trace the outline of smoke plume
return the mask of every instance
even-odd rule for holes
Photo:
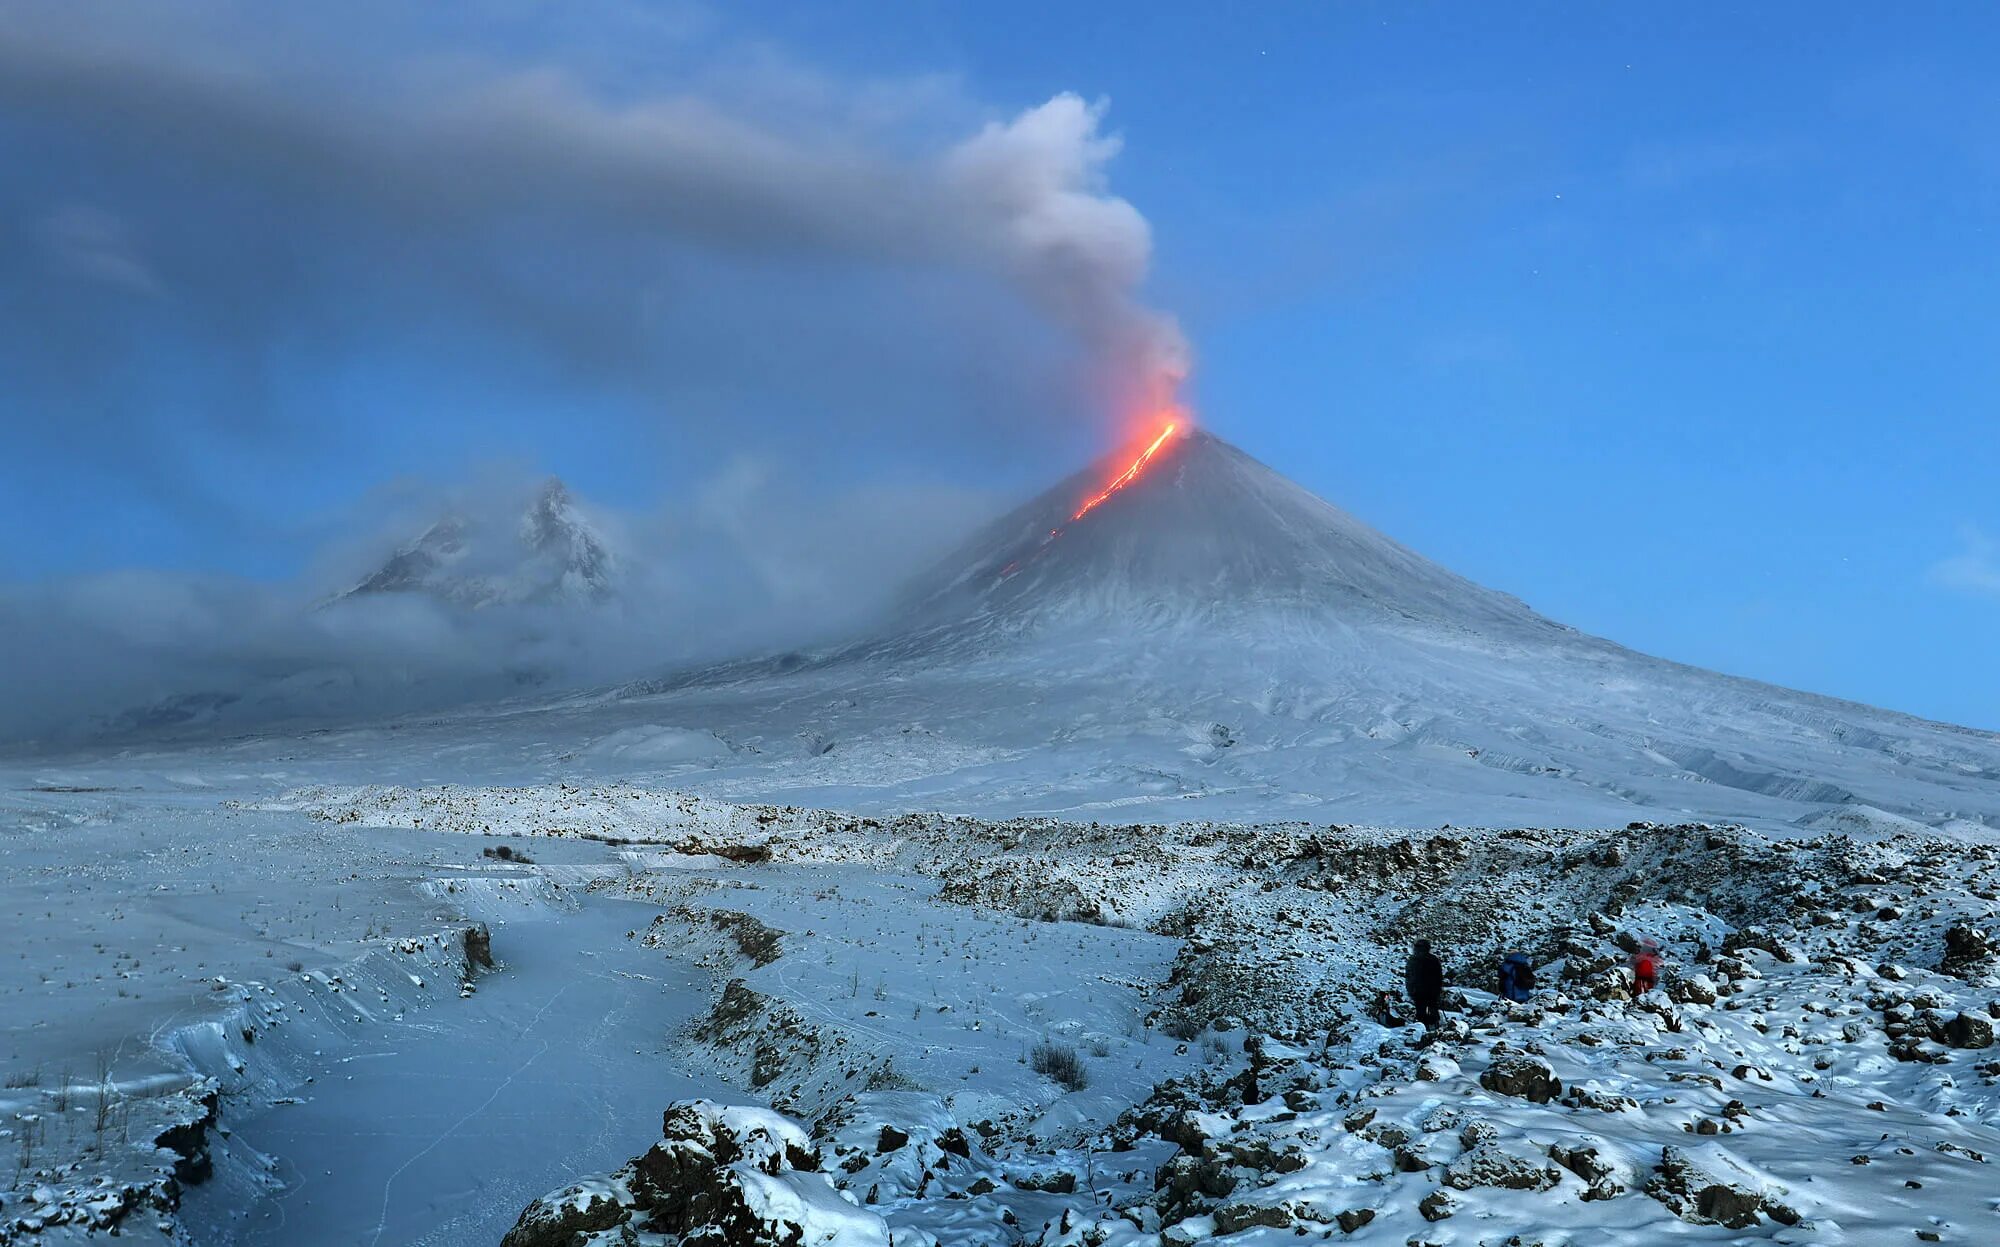
[[[0,524],[31,526],[38,539],[0,554],[0,734],[44,736],[138,706],[183,706],[191,716],[267,698],[270,717],[322,702],[358,714],[505,691],[515,679],[574,683],[828,631],[927,553],[912,547],[971,524],[994,482],[907,488],[924,459],[990,466],[1036,443],[1072,454],[1178,383],[1188,352],[1175,324],[1142,298],[1153,246],[1148,221],[1107,182],[1119,146],[1102,104],[1066,92],[1026,110],[984,106],[943,80],[838,81],[766,52],[746,57],[615,6],[480,24],[452,11],[359,3],[329,8],[183,0],[160,6],[22,3],[0,29],[0,415]],[[487,460],[578,465],[616,460],[636,573],[613,608],[576,613],[525,603],[472,612],[415,594],[323,607],[359,564],[325,568],[326,513],[391,478],[461,479]],[[365,563],[428,522],[405,507],[360,521]],[[641,22],[582,48],[549,36],[547,23]],[[644,54],[617,56],[623,32]]]

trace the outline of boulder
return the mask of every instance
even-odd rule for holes
[[[1944,974],[1963,979],[1984,978],[1993,957],[1991,942],[1985,932],[1966,923],[1952,925],[1945,933],[1945,954],[1938,968]]]
[[[1560,1172],[1555,1166],[1542,1164],[1506,1151],[1494,1144],[1483,1144],[1465,1153],[1446,1166],[1442,1180],[1444,1185],[1459,1190],[1468,1190],[1477,1187],[1495,1187],[1518,1190],[1546,1190],[1560,1182]]]
[[[644,1154],[607,1178],[570,1187],[532,1202],[503,1241],[503,1247],[579,1247],[593,1235],[624,1225],[624,1235],[664,1236],[688,1247],[791,1247],[808,1240],[829,1247],[888,1247],[888,1229],[880,1217],[847,1201],[820,1170],[820,1158],[802,1126],[769,1110],[696,1100],[676,1102],[663,1113],[662,1139]]]
[[[1562,1084],[1547,1061],[1526,1054],[1509,1053],[1496,1056],[1479,1078],[1481,1087],[1494,1092],[1525,1099],[1535,1103],[1547,1103],[1561,1093]]]
[[[1717,1224],[1735,1230],[1757,1225],[1764,1198],[1752,1174],[1721,1152],[1697,1152],[1668,1145],[1663,1151],[1658,1174],[1646,1184],[1645,1191],[1687,1221],[1698,1224]]]
[[[1994,1039],[1994,1028],[1991,1018],[1961,1011],[1943,1026],[1943,1041],[1955,1048],[1966,1049],[1982,1049],[1992,1046]]]

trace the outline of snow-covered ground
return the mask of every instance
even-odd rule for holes
[[[88,1236],[76,1220],[116,1220],[125,1234],[223,1242],[494,1243],[536,1194],[581,1184],[569,1203],[621,1225],[666,1224],[653,1180],[613,1171],[659,1136],[660,1111],[687,1098],[775,1108],[798,1123],[818,1160],[781,1161],[785,1201],[841,1201],[843,1242],[1152,1243],[1316,1233],[1368,1243],[1651,1242],[1665,1237],[1816,1242],[1983,1241],[1997,1213],[1978,1176],[2000,1139],[1989,1041],[2000,980],[1983,936],[1999,897],[1993,848],[1905,829],[1791,840],[1691,823],[1605,831],[1404,832],[1307,824],[1123,825],[756,807],[637,787],[283,787],[288,775],[207,784],[137,768],[117,792],[12,791],[6,851],[16,914],[37,943],[12,974],[8,1064],[9,1143],[55,1111],[0,1209],[10,1227],[53,1222],[29,1242]],[[1415,933],[1437,940],[1463,989],[1456,1022],[1427,1046],[1393,1003],[1404,944]],[[1549,985],[1531,1007],[1500,1007],[1479,990],[1500,948],[1529,950]],[[178,1158],[150,1141],[213,1105],[206,1181],[164,1185]],[[1627,1000],[1619,944],[1660,939],[1671,967],[1660,994]],[[680,1206],[732,1206],[750,1176],[681,1168]],[[483,922],[498,967],[467,972],[464,931]],[[1541,1100],[1516,1057],[1546,1060],[1561,1089]],[[111,1127],[92,1130],[97,1085],[111,1085]],[[61,1061],[111,1051],[110,1076],[82,1061]],[[512,1244],[545,1242],[531,1216]],[[719,1128],[684,1111],[669,1129]]]

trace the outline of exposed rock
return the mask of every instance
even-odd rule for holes
[[[819,1169],[820,1159],[802,1127],[766,1109],[720,1106],[709,1101],[681,1101],[663,1114],[662,1140],[609,1178],[564,1189],[531,1203],[503,1241],[503,1247],[581,1247],[586,1235],[628,1226],[628,1232],[667,1236],[687,1247],[797,1247],[810,1229],[816,1240],[887,1247],[887,1228],[880,1218],[843,1198]]]
[[[782,954],[782,932],[743,912],[725,909],[681,905],[673,908],[669,913],[688,922],[710,926],[727,937],[741,955],[750,961],[754,967],[763,967],[779,959]]]
[[[530,1204],[513,1227],[502,1239],[501,1247],[577,1247],[589,1241],[589,1236],[624,1224],[633,1212],[621,1196],[629,1197],[629,1192],[598,1179],[590,1179],[543,1197]]]
[[[200,1110],[195,1116],[160,1132],[153,1141],[154,1145],[173,1154],[172,1178],[180,1185],[197,1185],[213,1175],[213,1165],[208,1134],[219,1118],[220,1088],[211,1080],[204,1080],[186,1093]]]
[[[1183,1153],[1173,1157],[1160,1167],[1155,1176],[1155,1204],[1165,1221],[1178,1221],[1194,1211],[1204,1211],[1213,1201],[1225,1198],[1236,1189],[1238,1179],[1230,1167],[1214,1159]]]
[[[1752,1186],[1753,1177],[1723,1154],[1711,1152],[1699,1158],[1684,1148],[1665,1146],[1659,1173],[1646,1184],[1645,1191],[1689,1222],[1719,1224],[1730,1229],[1742,1229],[1757,1223],[1764,1193]]]
[[[468,971],[475,969],[495,969],[495,962],[492,955],[490,930],[485,923],[479,923],[467,928],[463,935],[464,952]]]
[[[1571,1107],[1592,1109],[1605,1112],[1637,1111],[1639,1107],[1637,1101],[1625,1095],[1605,1090],[1596,1081],[1592,1080],[1570,1086],[1561,1101]]]
[[[1540,1058],[1521,1053],[1509,1053],[1496,1056],[1480,1077],[1480,1086],[1496,1093],[1523,1098],[1535,1103],[1547,1103],[1562,1091],[1562,1085],[1549,1064]]]
[[[1442,1180],[1444,1185],[1461,1190],[1484,1186],[1521,1190],[1546,1190],[1560,1182],[1560,1172],[1552,1165],[1544,1165],[1508,1152],[1494,1144],[1484,1144],[1465,1153],[1446,1167]]]
[[[1290,1228],[1294,1223],[1294,1217],[1282,1207],[1267,1205],[1245,1204],[1232,1204],[1216,1210],[1213,1216],[1216,1234],[1226,1235],[1253,1228]]]
[[[1592,1182],[1616,1176],[1618,1168],[1615,1162],[1605,1157],[1597,1145],[1586,1143],[1581,1143],[1571,1146],[1551,1144],[1548,1150],[1550,1158],[1588,1182]]]
[[[1991,1018],[1961,1011],[1943,1026],[1943,1041],[1955,1048],[1966,1049],[1982,1049],[1992,1046],[1994,1039],[1994,1027]]]
[[[1696,974],[1691,976],[1676,978],[1668,986],[1668,997],[1677,1003],[1711,1005],[1719,998],[1716,984],[1704,974]]]

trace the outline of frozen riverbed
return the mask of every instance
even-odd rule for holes
[[[495,926],[494,945],[505,971],[485,977],[471,999],[442,1003],[398,1024],[328,1031],[314,1080],[296,1089],[297,1101],[232,1118],[216,1180],[192,1190],[184,1207],[185,1224],[202,1243],[492,1247],[533,1197],[578,1175],[614,1166],[658,1136],[660,1109],[677,1097],[707,1093],[742,1100],[714,1080],[681,1068],[666,1052],[671,1037],[711,1000],[703,973],[624,936],[647,922],[651,911],[629,902],[592,898],[574,913],[538,913]]]

